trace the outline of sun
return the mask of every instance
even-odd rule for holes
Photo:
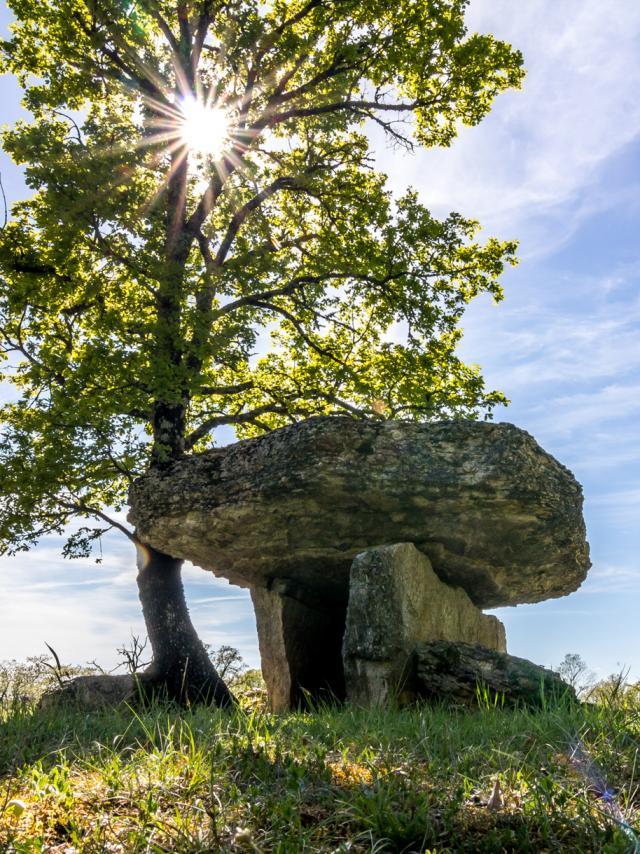
[[[219,159],[222,155],[228,139],[229,129],[229,117],[221,107],[207,104],[196,98],[190,97],[182,100],[179,106],[180,111],[179,132],[181,141],[188,149],[194,153]]]

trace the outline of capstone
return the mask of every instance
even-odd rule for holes
[[[477,607],[485,608],[541,601],[573,592],[582,582],[590,565],[582,515],[582,491],[572,474],[539,446],[529,434],[509,424],[458,420],[432,423],[359,421],[351,418],[317,417],[235,444],[184,457],[167,469],[151,471],[131,485],[129,516],[141,540],[159,550],[190,561],[242,586],[269,587],[278,578],[295,585],[310,597],[347,598],[351,563],[357,554],[376,545],[410,542],[430,558],[435,572],[445,583],[464,589]]]

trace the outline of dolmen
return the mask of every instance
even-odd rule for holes
[[[450,695],[461,702],[474,696],[482,683],[512,702],[531,701],[562,684],[552,672],[506,654],[505,628],[496,617],[484,614],[482,609],[536,602],[565,595],[579,588],[590,566],[582,509],[582,489],[569,470],[542,449],[528,433],[510,424],[459,420],[426,423],[358,420],[344,417],[316,417],[238,443],[185,457],[168,469],[149,473],[131,485],[129,517],[143,542],[250,589],[255,610],[263,672],[273,710],[282,710],[329,695],[363,705]]]

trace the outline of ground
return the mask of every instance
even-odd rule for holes
[[[364,711],[326,706],[315,711],[273,716],[255,701],[232,713],[200,708],[184,712],[161,704],[145,711],[128,709],[88,715],[79,710],[37,712],[30,703],[11,703],[0,724],[0,850],[10,852],[141,852],[399,852],[606,852],[610,854],[640,852],[640,837],[635,836],[640,807],[636,785],[640,722],[640,704],[604,701],[599,707],[566,703],[537,711],[507,710],[485,695],[478,710],[434,706],[400,710]]]

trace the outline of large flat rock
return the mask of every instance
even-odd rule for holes
[[[465,590],[476,606],[489,607],[539,601],[568,594],[580,586],[590,565],[582,512],[582,490],[571,473],[538,445],[530,435],[512,425],[459,420],[424,424],[390,421],[360,421],[348,418],[318,417],[222,448],[186,457],[165,471],[154,471],[133,483],[130,493],[130,517],[141,539],[157,549],[187,559],[239,585],[263,587],[286,584],[288,593],[301,601],[337,597],[346,602],[350,565],[356,554],[376,545],[411,542],[427,555],[441,580]]]

